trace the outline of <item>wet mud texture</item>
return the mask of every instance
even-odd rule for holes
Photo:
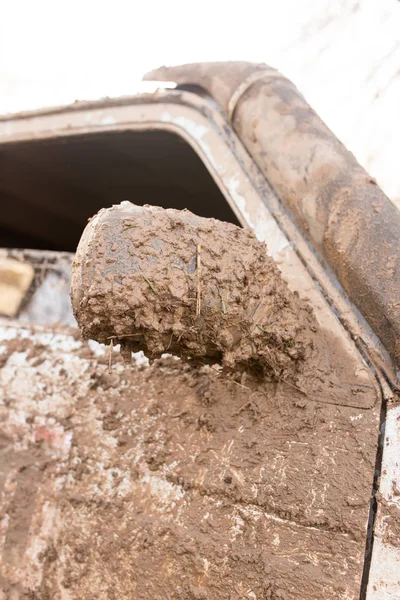
[[[267,256],[265,244],[257,241],[253,234],[231,224],[198,217],[188,211],[167,210],[153,206],[139,207],[127,202],[102,210],[89,222],[79,245],[72,275],[72,300],[74,312],[84,337],[108,343],[112,337],[115,343],[121,342],[128,352],[142,349],[151,359],[167,352],[185,357],[219,360],[228,368],[256,365],[281,377],[294,375],[312,350],[312,331],[316,331],[316,322],[311,309],[288,289],[272,259]]]
[[[61,342],[53,343],[51,334],[40,343],[26,338],[5,343],[0,372],[1,416],[0,426],[1,514],[3,528],[0,579],[1,599],[76,600],[290,600],[358,599],[364,555],[365,538],[379,424],[379,410],[364,410],[321,403],[317,398],[310,399],[281,381],[261,381],[249,374],[241,386],[207,365],[200,368],[172,358],[157,359],[151,366],[125,365],[117,352],[113,355],[112,372],[108,374],[108,355],[94,354],[86,344]]]

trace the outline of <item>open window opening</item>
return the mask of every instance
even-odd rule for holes
[[[180,209],[187,208],[200,216],[216,218],[238,224],[236,217],[202,161],[190,146],[176,134],[160,131],[131,132],[125,131],[31,141],[5,145],[0,150],[0,247],[27,248],[74,252],[89,217],[93,216],[100,208],[128,200],[140,205],[151,204]]]

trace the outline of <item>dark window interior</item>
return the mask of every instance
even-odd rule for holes
[[[140,132],[121,132],[61,138],[4,145],[0,150],[0,246],[7,247],[74,251],[87,220],[101,208],[127,200],[140,205],[151,204],[180,209],[187,208],[201,216],[217,218],[237,224],[236,217],[201,160],[188,144],[178,136],[167,132],[155,131]]]

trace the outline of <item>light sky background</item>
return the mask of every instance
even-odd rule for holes
[[[400,0],[260,0],[232,1],[221,0],[105,1],[99,0],[3,0],[0,25],[0,114],[108,96],[128,95],[140,91],[140,79],[145,72],[163,64],[171,65],[197,61],[246,60],[266,63],[279,69],[295,83],[315,110],[369,171],[392,199],[400,199]]]

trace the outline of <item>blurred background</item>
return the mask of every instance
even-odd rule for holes
[[[0,27],[0,114],[106,96],[128,95],[149,88],[139,82],[145,72],[159,66],[201,61],[245,60],[266,63],[279,69],[294,82],[309,102],[333,131],[356,156],[359,161],[377,180],[389,197],[400,205],[400,181],[398,164],[400,155],[400,2],[396,0],[249,0],[245,2],[168,0],[148,2],[117,0],[112,2],[72,0],[65,2],[50,0],[14,0],[3,5]]]

